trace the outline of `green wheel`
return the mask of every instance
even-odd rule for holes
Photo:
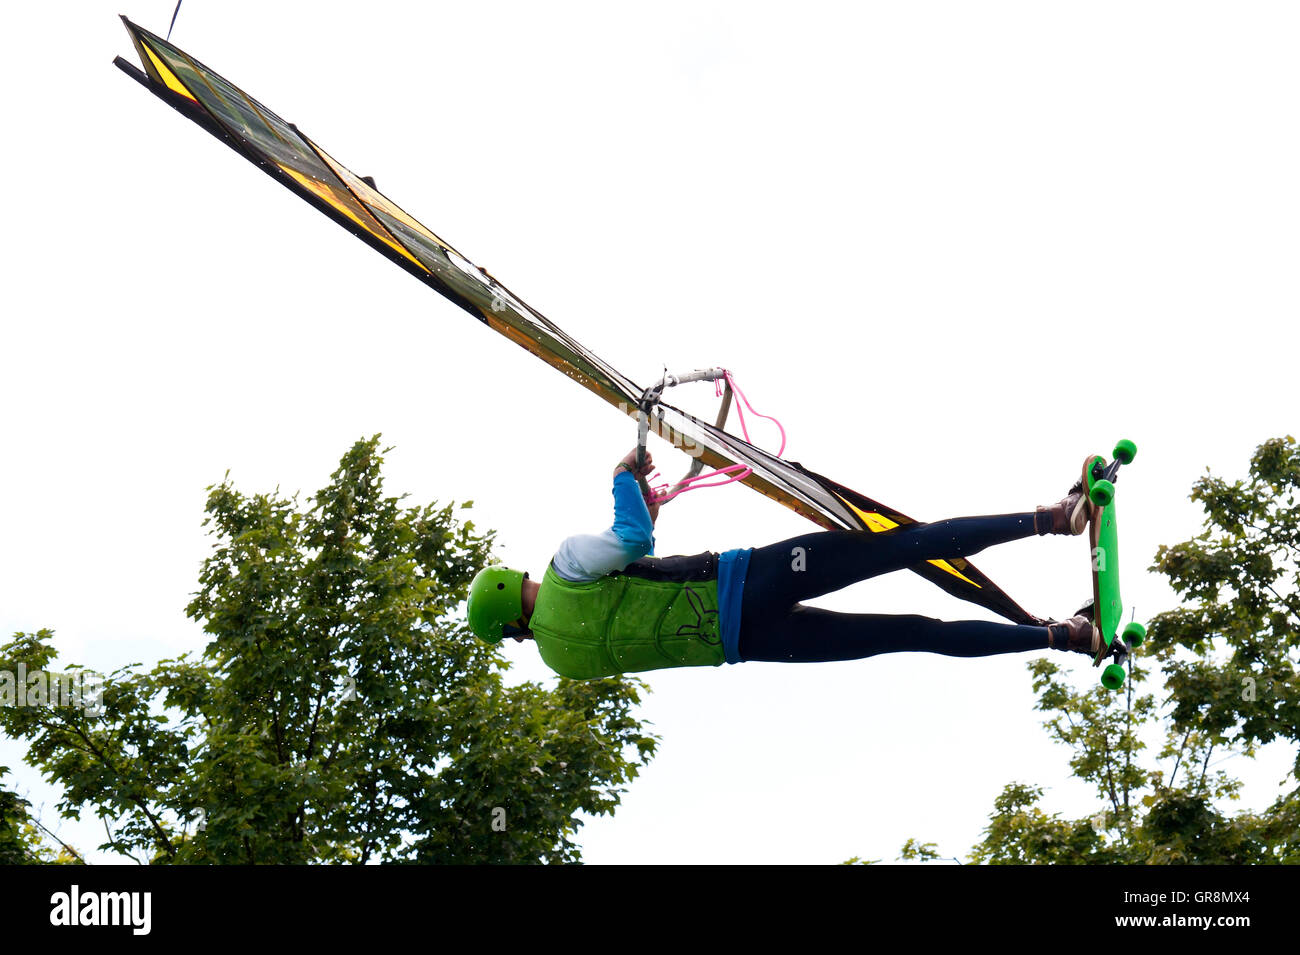
[[[1131,647],[1135,648],[1139,646],[1144,642],[1146,635],[1146,630],[1143,624],[1135,622],[1130,622],[1125,628],[1122,634],[1123,641]]]
[[[1111,664],[1104,669],[1101,678],[1101,682],[1104,687],[1111,690],[1118,690],[1123,684],[1126,676],[1124,667],[1118,664]]]
[[[1127,439],[1123,439],[1118,442],[1113,451],[1113,457],[1124,465],[1131,464],[1136,455],[1137,449],[1135,443]]]
[[[1104,507],[1110,505],[1114,498],[1114,486],[1112,482],[1108,480],[1103,479],[1096,482],[1093,486],[1090,493],[1090,497],[1093,503],[1099,507]]]

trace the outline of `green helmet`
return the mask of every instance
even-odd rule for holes
[[[524,635],[528,632],[522,609],[522,581],[528,577],[527,573],[510,569],[501,564],[493,564],[482,569],[471,581],[467,607],[468,624],[478,638],[489,644],[499,643],[504,637]]]

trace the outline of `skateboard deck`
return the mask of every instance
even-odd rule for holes
[[[1124,609],[1120,589],[1117,519],[1114,486],[1120,467],[1131,463],[1137,452],[1132,441],[1122,440],[1114,447],[1114,460],[1108,463],[1102,455],[1094,455],[1085,463],[1083,477],[1085,491],[1095,507],[1089,523],[1093,624],[1102,633],[1103,645],[1094,660],[1094,666],[1100,666],[1103,660],[1113,656],[1115,661],[1106,667],[1101,678],[1102,684],[1113,691],[1123,684],[1126,672],[1123,664],[1132,650],[1141,644],[1145,636],[1143,624],[1133,622],[1121,628]]]

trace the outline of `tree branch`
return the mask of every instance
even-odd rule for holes
[[[1193,730],[1189,727],[1184,734],[1183,738],[1176,756],[1166,788],[1172,788],[1176,778],[1176,774],[1182,759],[1189,738]]]

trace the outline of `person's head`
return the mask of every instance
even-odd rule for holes
[[[467,609],[468,624],[475,635],[486,643],[495,644],[508,636],[520,640],[531,636],[524,608],[524,582],[528,577],[527,573],[511,569],[499,564],[493,564],[482,569],[471,581]]]

